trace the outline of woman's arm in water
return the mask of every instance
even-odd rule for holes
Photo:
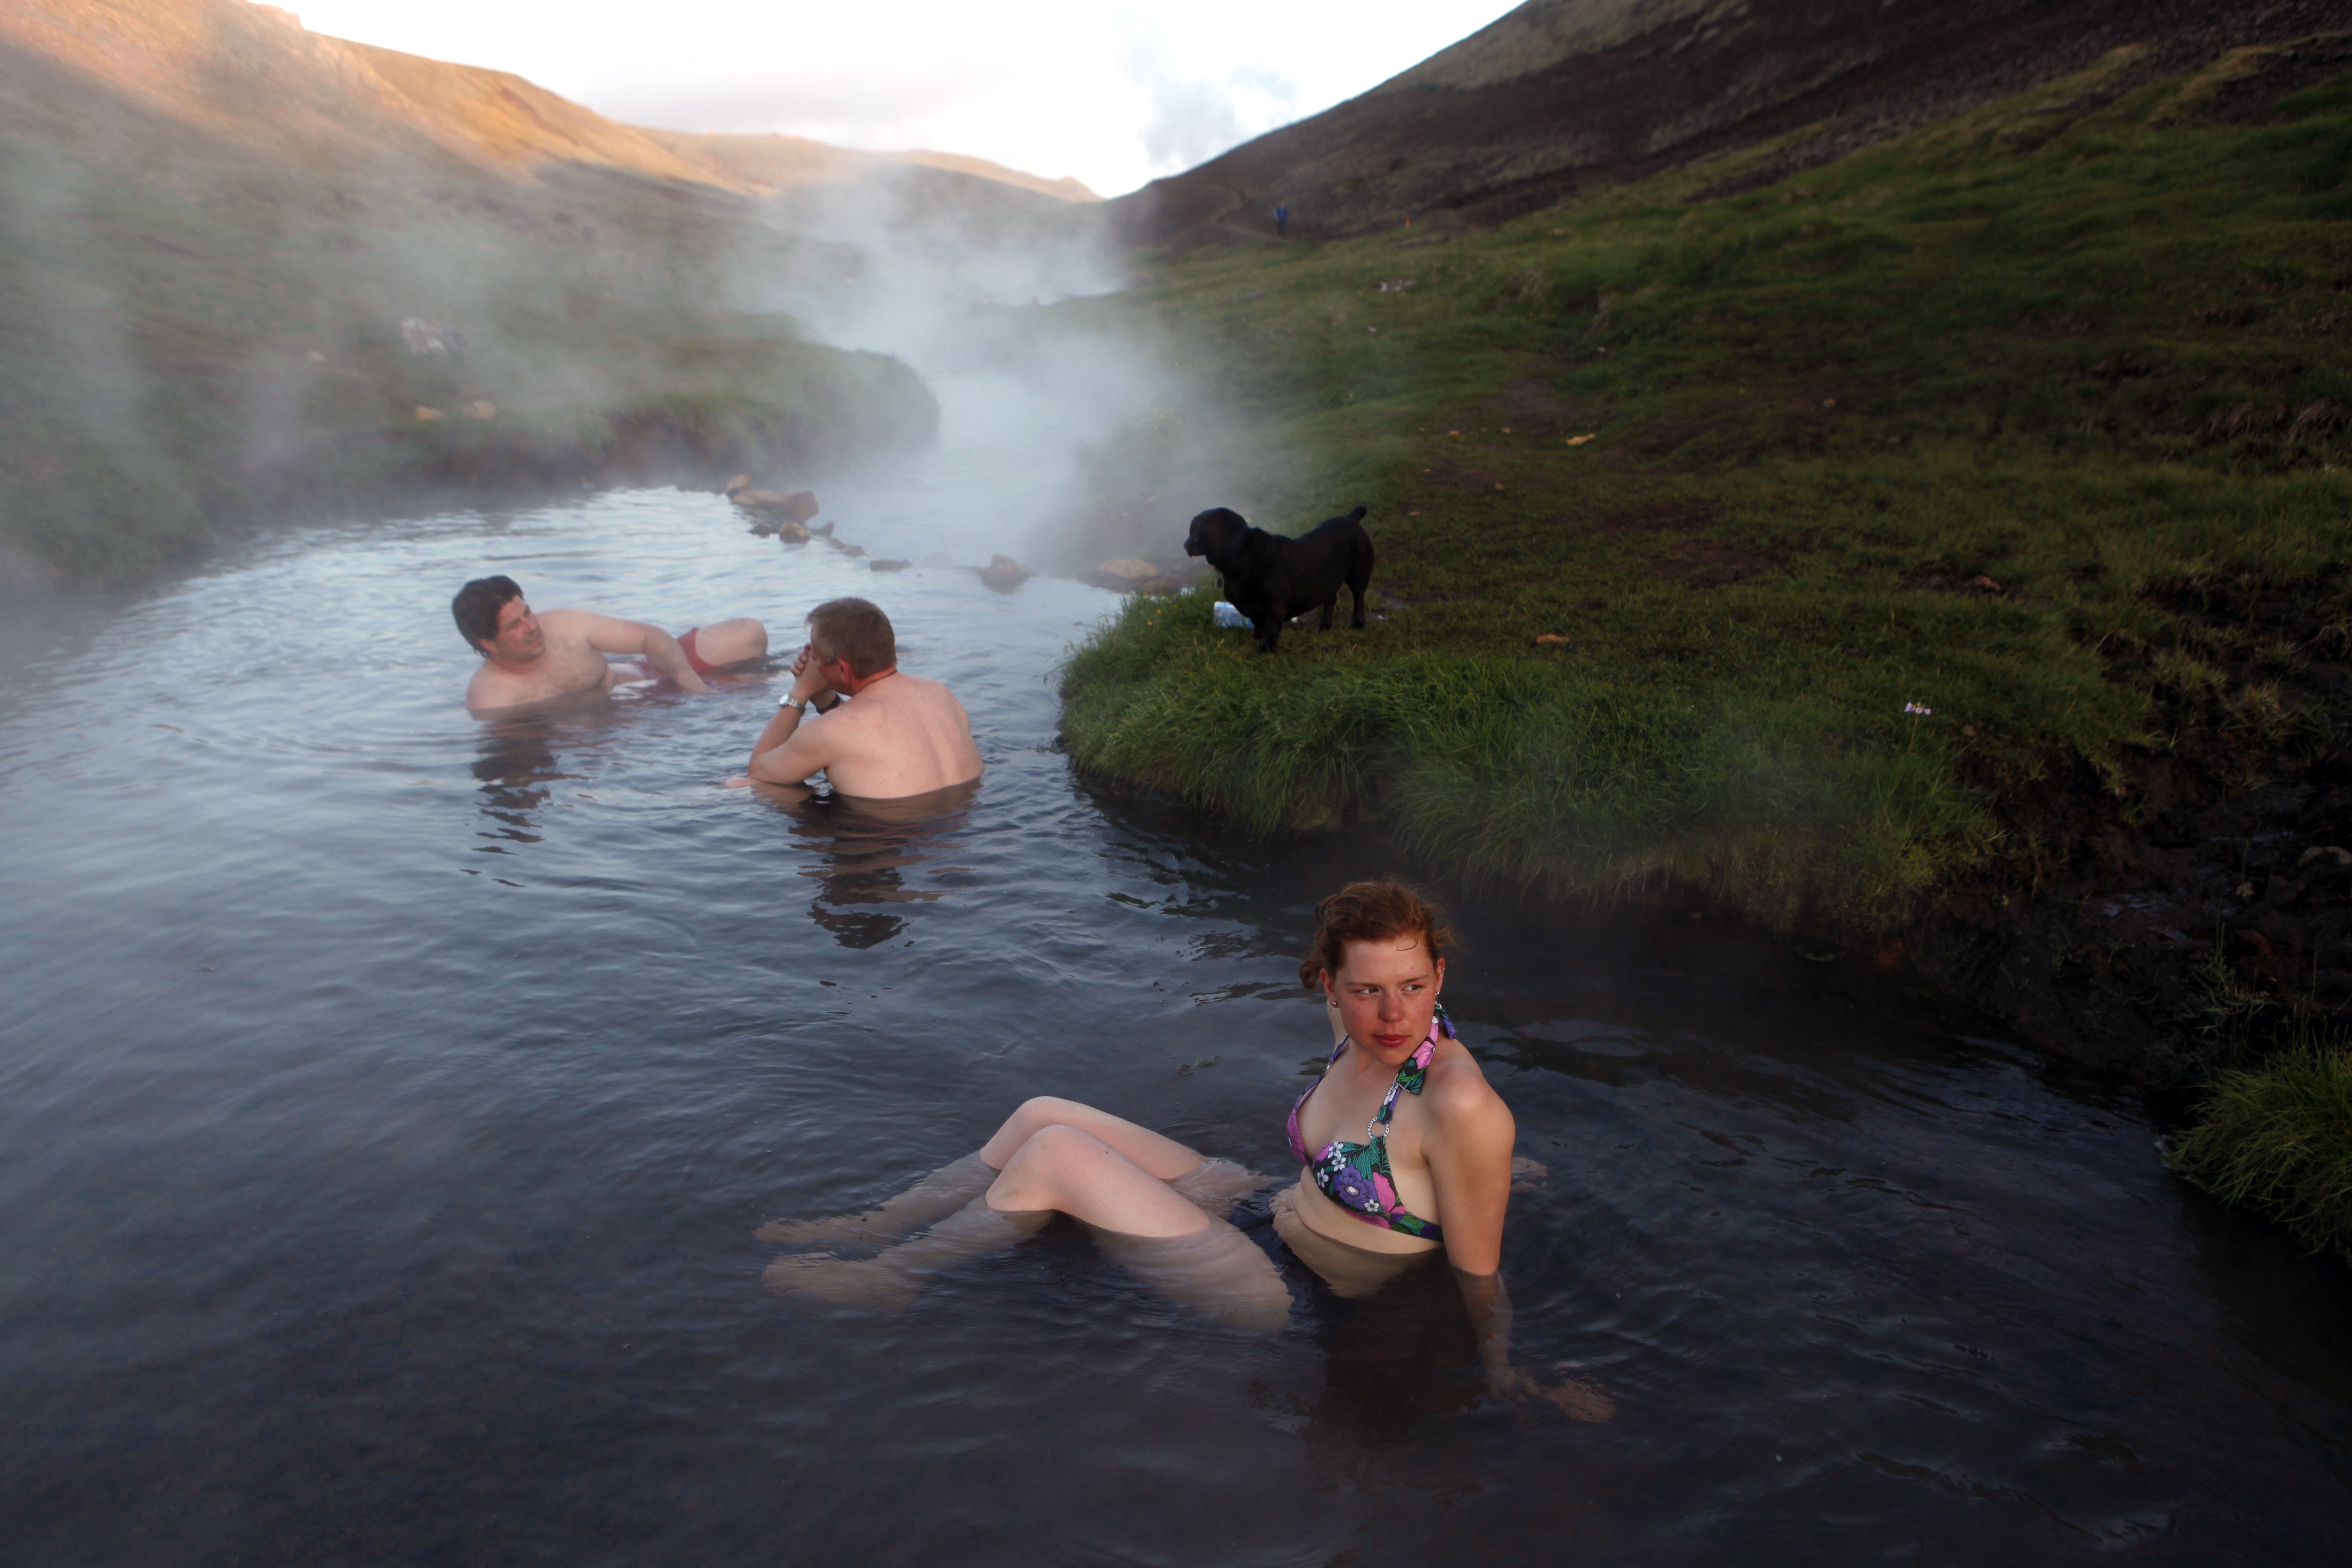
[[[1499,1266],[1503,1226],[1509,1197],[1511,1153],[1516,1142],[1516,1123],[1507,1107],[1485,1082],[1475,1063],[1457,1056],[1431,1074],[1427,1095],[1430,1121],[1422,1149],[1435,1189],[1448,1259],[1458,1271],[1482,1276],[1494,1274]]]
[[[1469,1081],[1452,1080],[1432,1106],[1432,1127],[1424,1150],[1443,1218],[1444,1244],[1465,1306],[1490,1391],[1500,1396],[1540,1395],[1579,1420],[1608,1420],[1614,1407],[1605,1395],[1572,1380],[1553,1387],[1542,1385],[1510,1364],[1512,1307],[1499,1270],[1503,1223],[1508,1202],[1516,1125],[1507,1108],[1477,1076]]]

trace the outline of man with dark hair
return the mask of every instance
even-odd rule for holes
[[[811,637],[793,661],[794,682],[753,748],[745,782],[802,784],[822,770],[836,793],[872,799],[898,799],[931,793],[978,779],[983,768],[964,709],[941,683],[898,670],[894,632],[885,613],[866,600],[844,597],[821,604],[807,617]],[[813,703],[819,716],[804,717]]]
[[[618,680],[663,679],[688,691],[708,692],[704,675],[764,658],[768,636],[760,621],[744,616],[694,628],[676,638],[656,626],[577,609],[555,609],[535,616],[514,580],[500,575],[469,581],[457,594],[450,607],[460,634],[484,660],[467,687],[467,707],[478,714],[523,708],[606,690]],[[635,656],[635,664],[614,666],[606,655]]]

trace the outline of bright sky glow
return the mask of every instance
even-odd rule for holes
[[[1120,194],[1369,89],[1514,8],[1515,0],[1207,0],[1147,5],[1135,0],[1030,0],[1003,7],[933,0],[853,7],[796,0],[666,0],[655,5],[576,0],[282,0],[313,31],[447,60],[511,71],[617,121],[684,131],[798,133],[844,146],[877,150],[923,148],[976,155],[1048,178],[1074,174],[1102,195]]]

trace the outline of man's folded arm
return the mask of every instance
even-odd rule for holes
[[[656,626],[583,611],[575,613],[584,617],[586,639],[598,652],[645,657],[669,681],[689,691],[708,691],[708,685],[694,672],[683,648],[670,634]]]
[[[826,766],[827,756],[820,727],[797,718],[794,709],[782,708],[755,744],[746,772],[752,780],[778,784],[803,784]]]

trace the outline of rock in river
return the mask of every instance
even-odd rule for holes
[[[1014,590],[1034,574],[1012,557],[999,553],[992,555],[989,566],[978,570],[982,585],[1000,592]]]
[[[807,534],[804,526],[821,510],[813,492],[803,490],[787,494],[751,489],[730,491],[730,499],[741,509],[801,528],[804,538]]]

